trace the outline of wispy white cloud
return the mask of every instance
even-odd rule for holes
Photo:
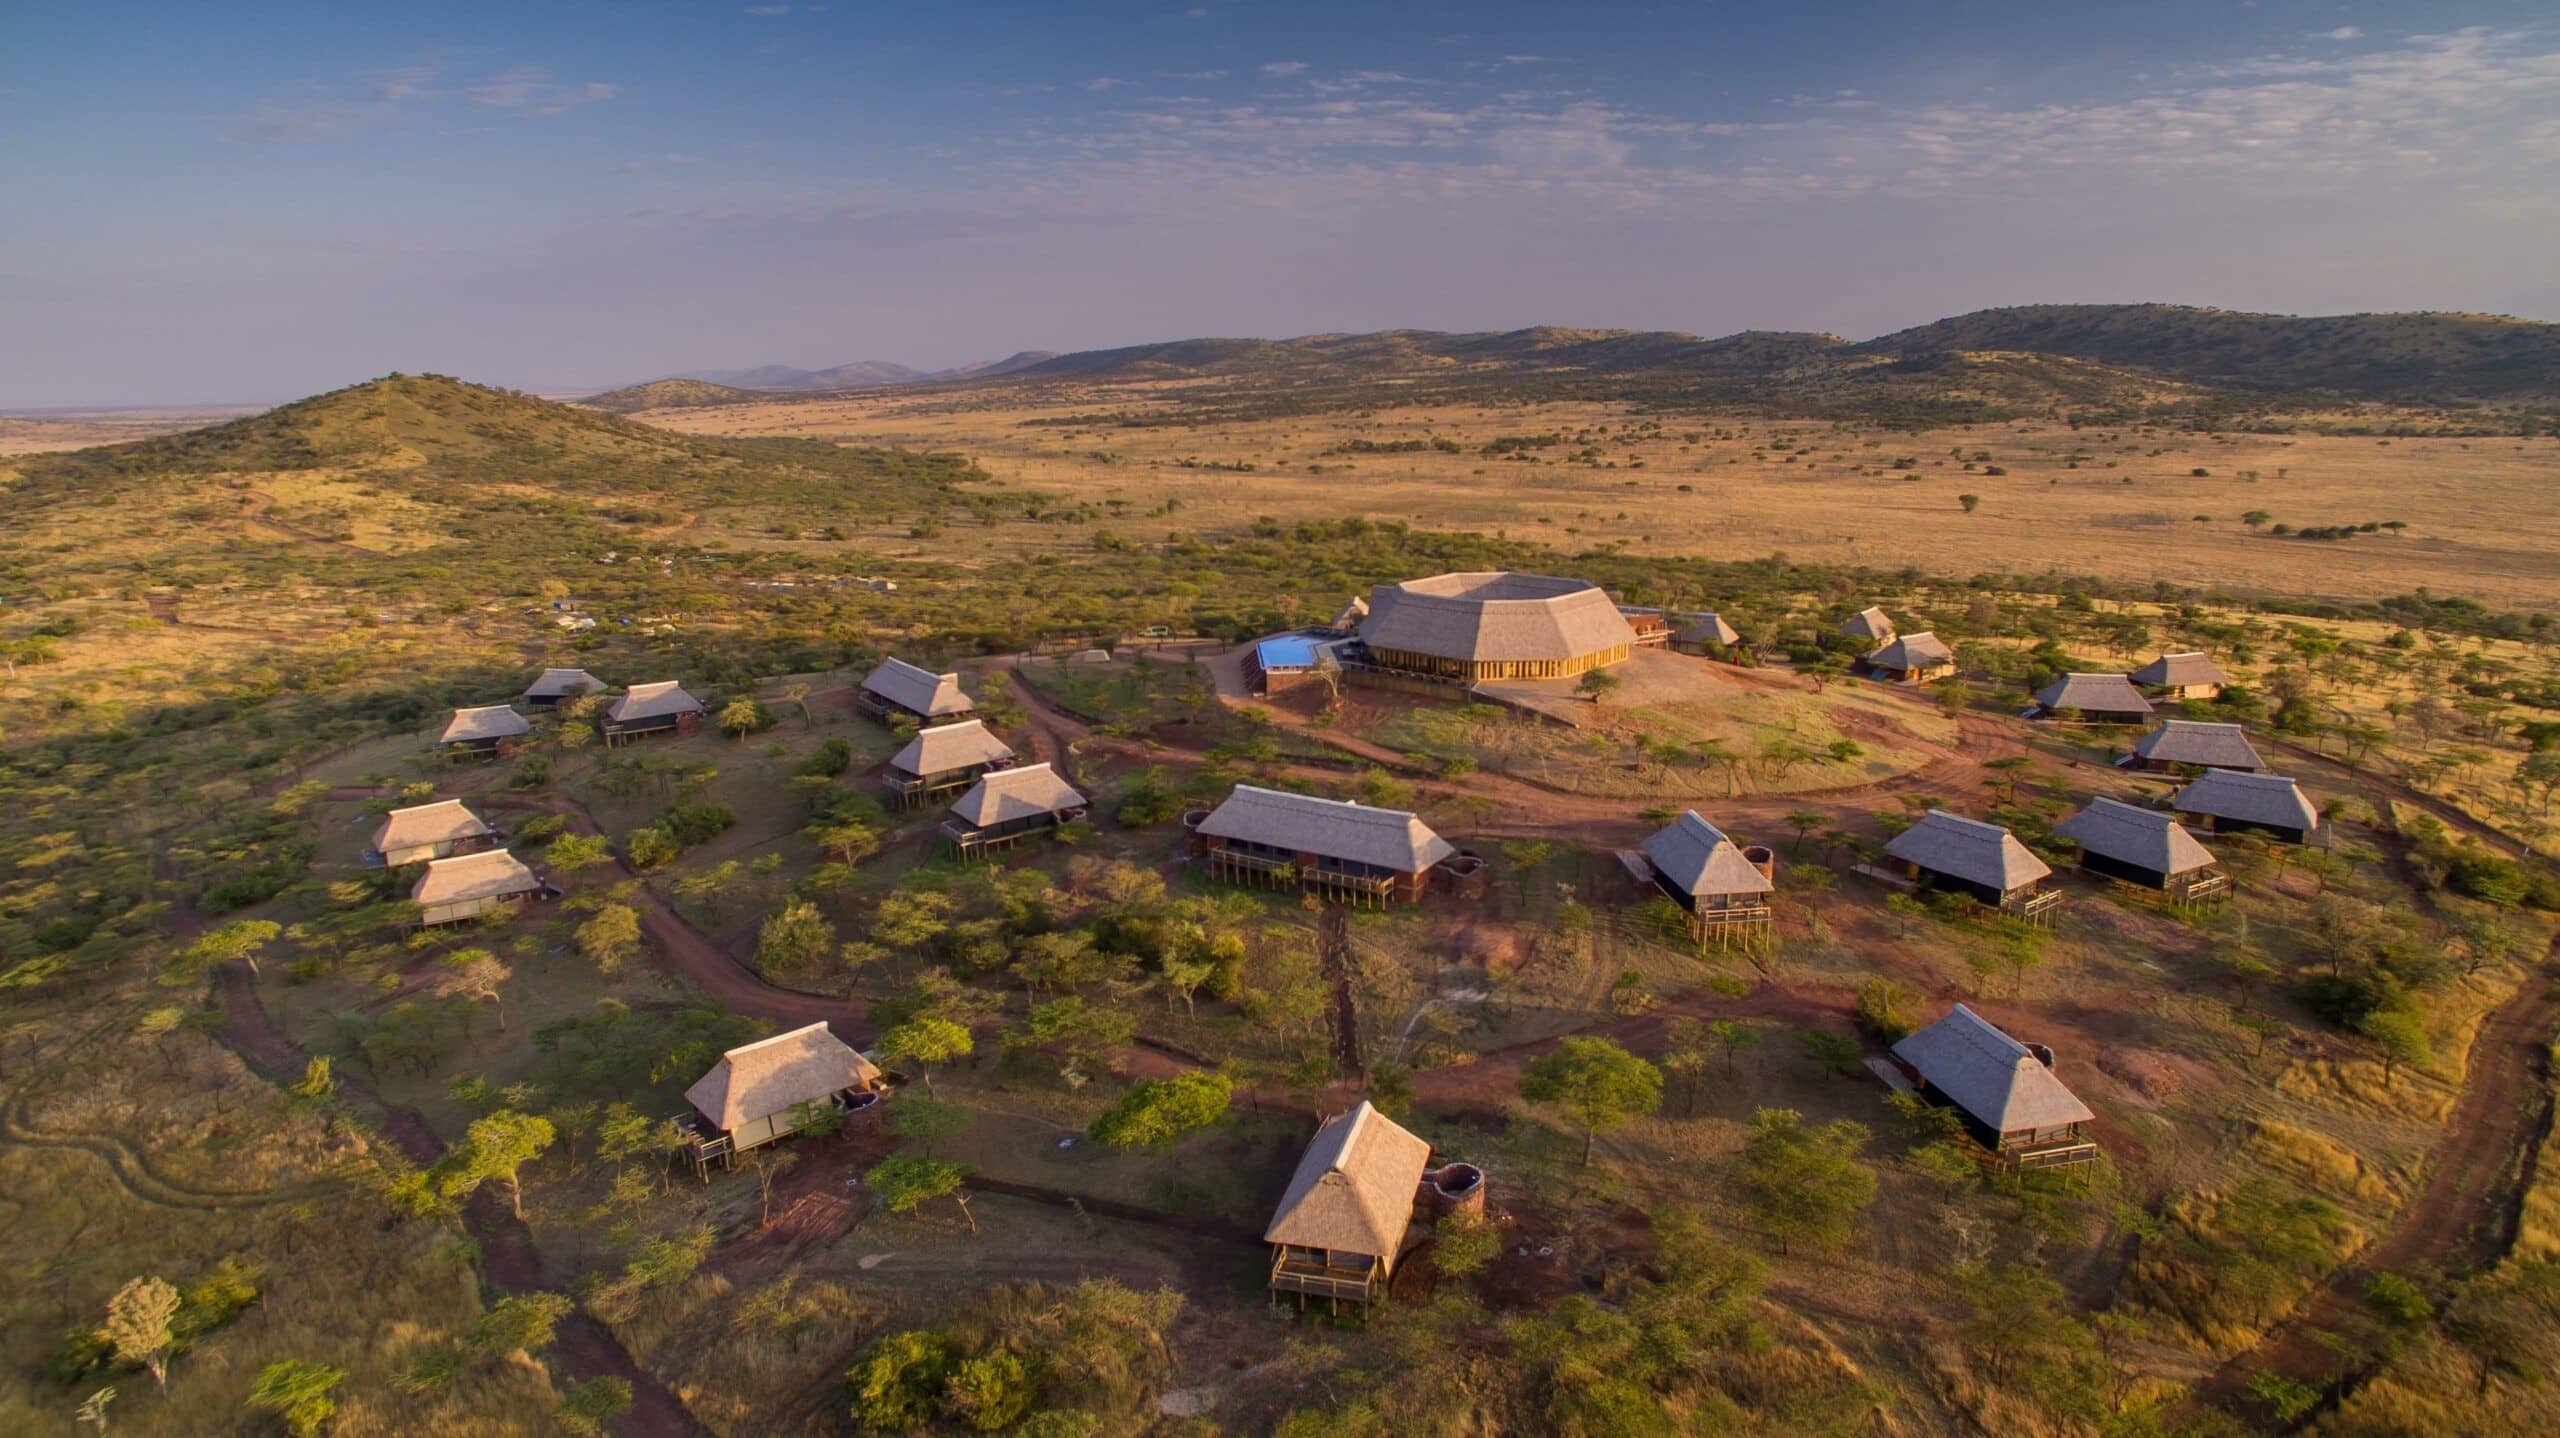
[[[1155,71],[1156,78],[1191,81],[1212,81],[1226,78],[1230,72],[1224,69],[1208,69],[1191,71]]]
[[[1120,78],[1104,76],[1091,79],[1084,83],[1083,88],[1089,92],[1106,92],[1126,85],[1130,82]]]
[[[583,105],[612,99],[618,87],[602,82],[556,83],[545,69],[521,65],[466,89],[463,93],[472,103],[534,117],[553,115]]]
[[[1259,67],[1263,75],[1276,78],[1288,78],[1304,72],[1310,67],[1306,62],[1295,60],[1280,60],[1265,63]]]
[[[561,83],[540,67],[517,66],[477,80],[448,79],[440,65],[422,63],[362,72],[344,84],[312,83],[288,95],[262,101],[220,122],[234,138],[260,143],[297,143],[345,139],[436,106],[460,104],[505,111],[526,118],[541,118],[615,97],[618,87],[602,82]]]
[[[760,4],[744,7],[744,14],[759,17],[776,17],[790,14],[794,7],[790,4]]]
[[[2352,25],[2345,25],[2316,35],[2314,38],[2340,42],[2350,41],[2362,38],[2364,33],[2359,27]]]

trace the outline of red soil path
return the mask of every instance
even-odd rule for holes
[[[2363,1311],[2362,1292],[2374,1276],[2387,1272],[2410,1276],[2476,1272],[2501,1259],[2514,1240],[2516,1218],[2541,1143],[2551,1127],[2549,1048],[2560,1039],[2560,985],[2548,971],[2529,975],[2517,993],[2488,1016],[2474,1040],[2459,1097],[2442,1136],[2428,1156],[2426,1184],[2396,1217],[2392,1228],[2316,1287],[2288,1318],[2251,1349],[2222,1363],[2196,1390],[2201,1401],[2237,1408],[2253,1375],[2266,1370],[2319,1389],[2336,1385],[2331,1401],[2351,1390],[2366,1373],[2345,1371],[2330,1337],[2353,1331]],[[2331,1405],[2326,1403],[2296,1424],[2307,1423]]]
[[[608,1375],[628,1382],[634,1403],[615,1423],[615,1431],[629,1438],[696,1438],[709,1433],[671,1392],[639,1366],[606,1328],[575,1310],[560,1322],[552,1351],[564,1376],[578,1383]],[[310,1056],[272,1025],[245,965],[224,965],[215,976],[223,1016],[220,1039],[271,1084],[298,1079]],[[526,1227],[492,1188],[485,1186],[467,1202],[463,1222],[478,1246],[482,1273],[488,1282],[510,1294],[558,1290]],[[388,1105],[342,1076],[341,1091],[381,1113],[380,1130],[413,1164],[432,1164],[445,1148],[416,1111]]]

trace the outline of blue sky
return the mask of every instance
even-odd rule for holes
[[[2539,3],[2027,3],[1718,5],[942,4],[13,4],[0,21],[0,407],[277,399],[404,368],[548,390],[628,381],[674,370],[878,358],[924,365],[1196,335],[1556,324],[1691,330],[1820,329],[1861,337],[1988,304],[2155,299],[2302,313],[2434,307],[2560,317],[2560,11]]]

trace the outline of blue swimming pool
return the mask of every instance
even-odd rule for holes
[[[1309,635],[1286,635],[1262,641],[1257,648],[1260,666],[1266,671],[1311,669],[1316,667],[1316,658],[1320,641]]]

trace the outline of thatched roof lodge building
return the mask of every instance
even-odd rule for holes
[[[1950,677],[1956,672],[1956,658],[1951,648],[1930,631],[1921,631],[1914,634],[1894,636],[1860,661],[1864,670],[1875,677],[1902,684],[1926,684]]]
[[[1085,816],[1090,801],[1045,762],[985,772],[948,810],[954,817],[942,825],[942,837],[964,856],[981,854],[1032,833],[1047,831]]]
[[[1720,654],[1740,644],[1740,636],[1737,630],[1718,613],[1702,612],[1680,616],[1681,622],[1671,634],[1668,645],[1674,652],[1702,656]]]
[[[1692,938],[1755,938],[1768,934],[1773,916],[1768,897],[1774,892],[1774,855],[1767,848],[1739,846],[1692,809],[1642,842],[1641,851],[1651,869],[1654,885],[1689,915]]]
[[[1185,815],[1191,854],[1209,875],[1229,882],[1302,888],[1353,903],[1415,902],[1425,893],[1436,870],[1471,863],[1412,812],[1240,784],[1213,810]]]
[[[2055,826],[2054,833],[2079,845],[2081,870],[2166,894],[2178,903],[2194,903],[2227,893],[2231,883],[2213,855],[2168,812],[2137,807],[2111,798],[2097,797],[2078,813]]]
[[[520,696],[523,702],[535,707],[548,708],[586,694],[602,694],[608,687],[582,668],[545,668]]]
[[[2168,719],[2138,741],[2127,767],[2150,772],[2221,769],[2255,773],[2264,771],[2267,766],[2250,741],[2242,724]]]
[[[2053,871],[2004,827],[1932,809],[1919,821],[1886,844],[1884,877],[1921,887],[1965,893],[1985,905],[2029,920],[2039,920],[2061,902],[2061,893],[2044,886]]]
[[[1871,606],[1843,622],[1842,631],[1848,639],[1870,644],[1881,644],[1894,638],[1896,633],[1895,624],[1880,606]]]
[[[824,1106],[853,1107],[878,1088],[883,1075],[874,1063],[834,1036],[824,1021],[731,1049],[684,1093],[692,1112],[676,1120],[687,1136],[686,1153],[699,1169],[784,1137],[806,1126]]]
[[[925,725],[974,713],[974,703],[961,688],[957,673],[935,673],[893,657],[884,658],[861,683],[855,696],[858,704],[876,717],[888,719],[903,717]]]
[[[1960,1003],[1948,1015],[1895,1043],[1891,1052],[1928,1101],[1954,1107],[1962,1116],[1968,1133],[1984,1148],[2014,1168],[2040,1168],[2091,1162],[2099,1148],[2089,1134],[2095,1114],[2053,1074],[2051,1050],[2022,1044]]]
[[[491,850],[430,860],[411,888],[410,899],[420,906],[420,923],[428,927],[477,917],[505,904],[541,894],[547,887],[541,878],[505,849]]]
[[[518,743],[531,729],[530,721],[510,706],[503,705],[456,708],[437,741],[440,750],[449,755],[464,755],[506,757],[516,750]]]
[[[2171,700],[2216,698],[2229,678],[2203,652],[2183,652],[2163,655],[2129,675],[2133,683]]]
[[[1017,753],[986,728],[982,720],[973,719],[921,729],[889,762],[887,774],[889,788],[910,803],[925,794],[968,784],[989,771],[1012,767]]]
[[[602,733],[608,744],[664,733],[683,735],[699,732],[706,710],[701,702],[682,688],[679,682],[673,680],[634,685],[607,708]]]
[[[1269,1284],[1272,1293],[1367,1303],[1383,1297],[1398,1260],[1422,1236],[1414,1221],[1431,1155],[1431,1146],[1363,1101],[1357,1107],[1322,1124],[1306,1149],[1266,1230],[1265,1241],[1273,1250]]]
[[[2068,716],[2095,723],[2135,723],[2149,720],[2155,709],[2125,674],[2075,672],[2060,676],[2037,693],[2034,718],[2054,718]]]
[[[1625,660],[1639,641],[1634,627],[1604,591],[1583,580],[1507,572],[1466,572],[1372,587],[1369,614],[1360,623],[1360,636],[1371,662],[1381,667],[1472,682],[1569,677]]]
[[[370,865],[397,867],[484,850],[495,844],[498,832],[476,815],[458,798],[390,810],[376,831],[363,860]]]
[[[2291,777],[2212,769],[2176,792],[2171,805],[2177,812],[2203,818],[2213,832],[2258,831],[2290,843],[2306,843],[2319,826],[2319,812]]]

